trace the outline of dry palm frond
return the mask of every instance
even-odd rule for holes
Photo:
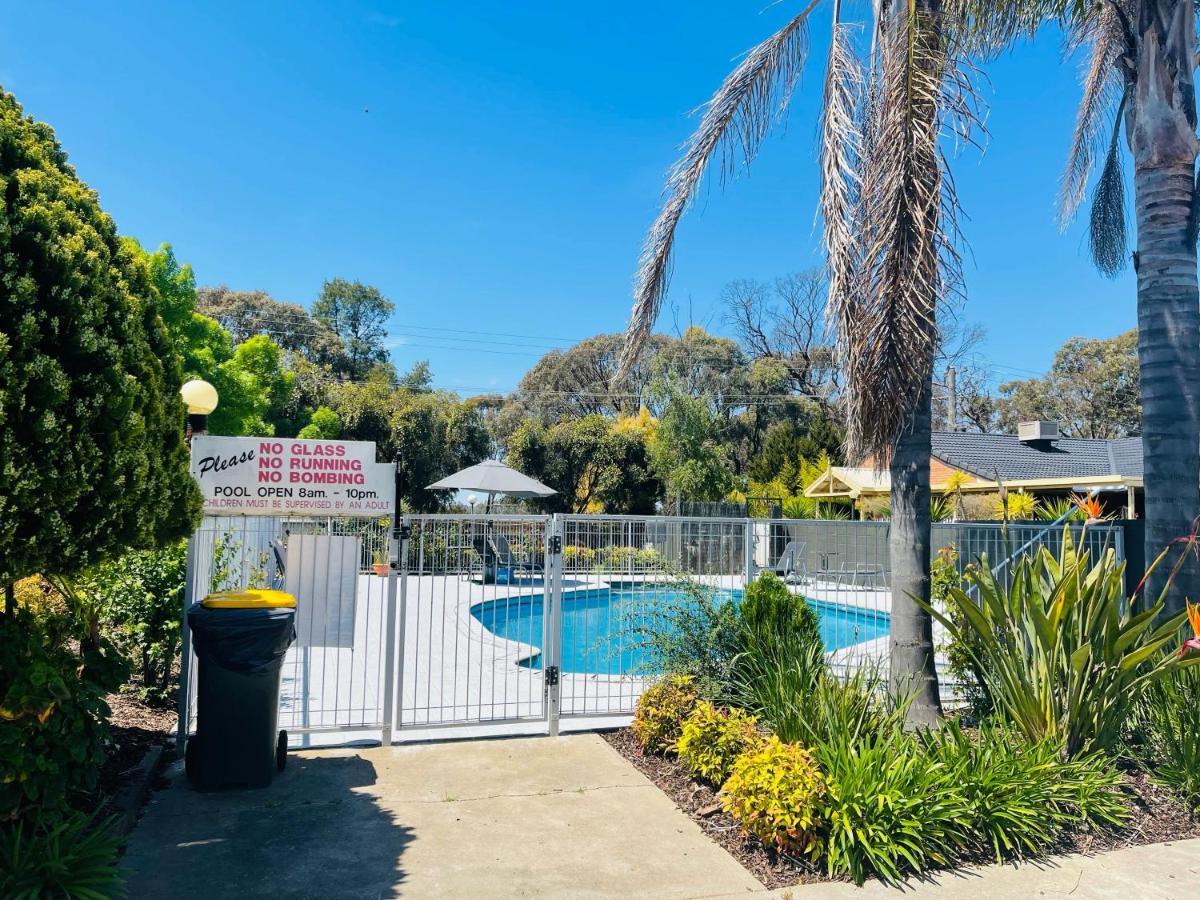
[[[645,241],[635,282],[634,303],[619,371],[626,371],[652,328],[668,285],[674,237],[679,221],[690,206],[714,155],[720,155],[723,180],[753,159],[773,123],[785,111],[807,55],[807,17],[821,0],[812,0],[802,11],[771,37],[754,47],[723,83],[705,107],[699,127],[685,145],[683,157],[671,168],[664,193],[667,198]]]
[[[962,53],[985,56],[993,56],[1009,48],[1015,40],[1031,37],[1047,21],[1069,22],[1089,14],[1096,4],[1091,0],[943,0],[942,11],[947,33],[953,39],[952,51],[957,54]]]
[[[1088,62],[1082,79],[1083,91],[1077,115],[1076,125],[1060,192],[1058,218],[1060,227],[1065,229],[1075,215],[1081,203],[1098,156],[1104,145],[1106,115],[1124,91],[1124,79],[1118,69],[1119,61],[1133,50],[1129,45],[1125,4],[1104,3],[1090,18],[1081,22],[1068,33],[1068,49],[1085,44],[1090,45]]]
[[[875,121],[863,165],[860,204],[863,240],[860,292],[833,301],[857,303],[852,315],[840,314],[839,346],[849,388],[846,393],[849,452],[856,457],[874,453],[877,466],[887,466],[894,446],[929,383],[938,342],[937,311],[940,302],[958,287],[957,202],[938,143],[947,132],[969,140],[971,123],[976,119],[969,79],[950,61],[936,16],[909,8],[892,14],[880,44],[882,61],[873,117]]]
[[[821,135],[821,212],[823,221],[829,298],[838,298],[827,305],[835,328],[843,330],[855,320],[856,306],[853,299],[857,274],[861,264],[861,248],[855,216],[860,184],[858,169],[861,150],[861,135],[856,117],[862,93],[862,73],[850,42],[849,25],[835,23],[832,37],[825,85]]]
[[[1090,250],[1096,267],[1106,276],[1114,277],[1124,269],[1127,253],[1127,236],[1124,176],[1120,140],[1123,113],[1126,101],[1123,99],[1116,113],[1109,146],[1102,171],[1093,192],[1089,232]]]

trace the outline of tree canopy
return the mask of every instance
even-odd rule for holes
[[[508,461],[513,467],[555,489],[557,494],[538,503],[548,511],[577,513],[602,511],[610,513],[652,514],[661,489],[649,459],[649,440],[655,429],[654,422],[644,410],[641,416],[612,419],[596,414],[563,421],[549,427],[530,419],[520,426],[509,442]]]
[[[1066,436],[1086,438],[1116,438],[1140,433],[1141,419],[1140,383],[1137,350],[1137,330],[1133,329],[1110,339],[1070,338],[1058,351],[1045,377],[1005,383],[1000,388],[1002,397],[998,404],[1000,425],[1005,431],[1015,431],[1018,422],[1035,419],[1057,420]]]
[[[374,364],[388,360],[388,354],[383,342],[386,332],[383,324],[396,307],[376,288],[357,281],[335,278],[326,281],[319,296],[312,306],[312,317],[326,327],[342,341],[347,355],[343,372],[353,379],[363,378]]]
[[[1069,338],[1056,353],[1050,369],[1044,376],[1006,382],[1000,385],[997,394],[991,393],[981,379],[973,376],[959,381],[959,425],[977,430],[1015,433],[1019,422],[1042,419],[1059,422],[1064,436],[1082,438],[1115,438],[1139,434],[1141,430],[1140,374],[1137,353],[1137,332],[1135,328],[1109,339]]]
[[[114,223],[101,209],[96,194],[79,179],[49,126],[26,117],[12,94],[0,94],[0,184],[4,198],[0,221],[0,242],[4,287],[0,295],[0,584],[35,573],[70,574],[131,547],[153,546],[189,532],[199,512],[199,494],[188,472],[182,428],[184,412],[178,394],[181,376],[178,357],[159,311],[175,317],[175,298],[160,290],[152,267],[119,238]]]

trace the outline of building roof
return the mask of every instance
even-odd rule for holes
[[[805,492],[806,496],[814,497],[827,496],[832,497],[857,496],[861,493],[890,493],[890,476],[888,472],[877,472],[873,467],[845,467],[831,466],[827,471],[814,480]]]
[[[949,432],[933,432],[932,451],[935,457],[950,465],[989,480],[999,479],[1006,482],[1045,479],[1082,479],[1112,476],[1118,477],[1141,478],[1143,471],[1142,445],[1139,437],[1110,440],[1061,438],[1051,443],[1023,443],[1014,435]]]
[[[1141,438],[1136,437],[1111,440],[1059,438],[1052,442],[1023,443],[1014,435],[949,432],[933,432],[932,437],[932,456],[950,469],[960,470],[975,477],[959,487],[966,491],[995,491],[998,479],[1013,488],[1054,489],[1059,490],[1086,489],[1098,483],[1109,485],[1140,486],[1143,473]],[[857,467],[831,467],[808,486],[804,493],[810,497],[853,497],[890,493],[890,478],[887,471],[878,472],[871,466]],[[932,488],[936,491],[946,489],[948,470],[934,471]]]

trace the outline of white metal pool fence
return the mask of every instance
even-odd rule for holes
[[[839,674],[888,663],[889,592],[888,522],[640,516],[408,515],[394,534],[386,520],[209,517],[193,540],[189,564],[189,596],[198,598],[212,590],[259,583],[299,591],[298,642],[285,658],[279,723],[301,742],[428,739],[439,736],[554,732],[621,724],[629,718],[644,686],[660,666],[656,647],[678,635],[679,615],[731,601],[763,571],[773,571],[818,611],[829,664]],[[1017,556],[1041,548],[1060,549],[1063,525],[940,523],[934,525],[933,551],[953,546],[959,571],[986,554],[989,566],[1006,579]],[[1119,525],[1070,525],[1071,533],[1094,557],[1108,547],[1124,559],[1123,531]],[[333,551],[315,552],[311,534],[329,538],[349,562],[350,577],[341,576]],[[955,695],[939,651],[938,664],[947,696]],[[184,702],[181,721],[191,723],[195,704]],[[382,561],[390,563],[384,576],[373,571]]]

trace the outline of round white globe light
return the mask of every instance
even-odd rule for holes
[[[193,379],[181,386],[180,393],[189,414],[198,415],[207,415],[213,412],[218,404],[218,394],[215,388],[207,382],[199,379]]]

